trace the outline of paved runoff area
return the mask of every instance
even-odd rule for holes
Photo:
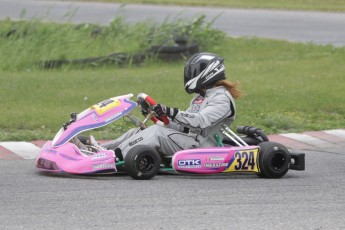
[[[310,150],[321,149],[345,147],[345,129],[333,129],[335,130],[313,131],[306,132],[300,133],[291,133],[271,135],[268,136],[269,140],[271,141],[280,143],[291,149],[300,150]],[[46,141],[42,141],[22,142],[0,142],[0,159],[5,160],[32,159],[35,159],[39,153],[40,150]]]

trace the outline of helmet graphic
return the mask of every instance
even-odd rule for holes
[[[206,89],[211,86],[217,81],[225,78],[225,67],[223,63],[224,59],[223,58],[211,53],[197,53],[190,58],[187,62],[184,69],[184,79],[185,89],[188,94],[195,93],[200,93],[200,89]]]

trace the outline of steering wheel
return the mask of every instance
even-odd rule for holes
[[[152,107],[157,104],[155,100],[151,97],[148,95],[144,93],[139,93],[137,96],[138,103],[143,111],[146,112],[150,112],[148,111],[152,110]],[[154,116],[150,119],[156,124],[161,124],[167,125],[169,124],[169,120],[167,116],[165,115],[163,115],[159,117],[158,116]]]

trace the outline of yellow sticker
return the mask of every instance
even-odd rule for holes
[[[258,156],[259,148],[255,148],[255,149],[244,150],[240,150],[234,153],[234,154],[231,160],[231,165],[225,170],[222,172],[259,172],[258,163]]]
[[[112,98],[105,100],[97,104],[92,106],[91,108],[97,111],[97,113],[101,115],[106,112],[115,107],[119,106],[121,104],[119,100],[116,98]]]

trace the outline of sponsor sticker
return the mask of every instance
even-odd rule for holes
[[[97,117],[93,112],[92,117],[93,118],[95,122],[98,122],[98,118]]]
[[[98,153],[94,155],[93,155],[91,159],[94,160],[102,158],[106,158],[107,157],[107,153]]]
[[[218,156],[211,156],[209,159],[209,161],[223,161],[226,159],[224,157]]]
[[[187,160],[183,159],[185,160],[178,160],[178,167],[181,168],[201,168],[201,160],[199,159],[185,159]]]
[[[115,168],[115,164],[111,163],[113,164],[98,164],[92,165],[92,168],[95,169],[102,169],[111,168]]]
[[[102,114],[115,107],[119,106],[121,104],[119,100],[115,98],[111,98],[106,100],[105,100],[91,107],[91,108],[95,109],[98,113],[98,114]]]
[[[224,162],[222,163],[205,163],[204,166],[206,168],[217,168],[224,167],[228,167],[228,163],[224,163]]]
[[[129,143],[129,146],[132,146],[143,140],[143,137],[140,137],[136,139]]]
[[[200,111],[200,105],[198,104],[194,104],[192,107],[192,111],[190,112],[196,113]]]
[[[186,113],[180,113],[182,117],[191,118],[195,118],[195,115]]]
[[[121,117],[122,112],[118,112],[120,113],[117,113],[105,119],[105,122],[107,122],[115,119],[119,117],[120,115]]]
[[[193,103],[194,104],[200,104],[204,101],[204,97],[200,96],[198,98],[197,97]]]

